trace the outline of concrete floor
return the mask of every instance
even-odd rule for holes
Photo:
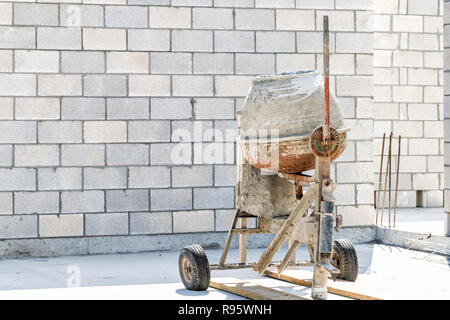
[[[58,257],[52,258],[37,258],[5,259],[0,262],[0,299],[139,299],[243,299],[235,295],[213,289],[203,292],[193,292],[185,290],[179,279],[178,270],[178,252],[153,252],[148,253]],[[449,269],[450,257],[442,256],[377,244],[361,244],[356,246],[359,262],[359,277],[355,283],[329,281],[330,286],[336,287],[384,299],[450,299],[450,276]],[[307,297],[311,294],[309,289],[265,277],[261,277],[249,269],[225,271],[213,271],[212,278],[223,281],[249,281]],[[285,271],[289,274],[304,279],[311,279],[311,272],[306,269]],[[222,250],[207,250],[210,263],[217,263]],[[263,249],[250,249],[248,253],[249,261],[255,261],[262,253]],[[307,253],[303,245],[298,252],[297,259],[306,258]],[[237,250],[230,250],[230,261],[237,259]],[[342,299],[342,297],[330,295],[329,299]],[[274,258],[282,259],[283,250]],[[77,278],[81,287],[66,288],[78,285]]]
[[[445,231],[445,226],[444,221],[445,217],[444,208],[402,208],[397,210],[396,225],[396,230],[420,233],[430,233],[437,236],[443,236]],[[385,208],[383,222],[383,226],[388,227],[388,213]],[[391,212],[391,225],[393,228],[393,209]]]

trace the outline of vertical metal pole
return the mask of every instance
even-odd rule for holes
[[[378,225],[378,221],[379,205],[380,198],[381,192],[382,174],[383,162],[384,156],[384,152],[385,138],[386,134],[384,132],[383,137],[382,145],[381,160],[380,165],[379,180],[377,196],[376,207],[376,225]]]
[[[329,33],[328,16],[323,16],[323,56],[324,72],[323,70],[324,76],[324,85],[325,93],[324,91],[325,101],[325,125],[323,131],[323,142],[328,142],[330,129],[330,117],[329,94]]]
[[[399,174],[399,170],[401,151],[401,135],[399,135],[398,142],[398,147],[397,162],[396,185],[395,193],[394,208],[394,220],[393,225],[395,229],[396,223],[396,218],[397,204],[398,192]]]
[[[328,271],[323,267],[318,264],[327,258],[323,257],[319,251],[320,241],[320,214],[318,217],[317,225],[318,239],[315,248],[314,257],[315,255],[313,278],[311,292],[312,298],[316,300],[322,300],[327,299],[327,283]],[[328,16],[323,16],[323,50],[324,72],[325,119],[325,123],[323,129],[322,140],[324,144],[328,143],[330,122],[329,109],[329,41]],[[316,182],[319,184],[318,193],[315,203],[315,212],[321,212],[322,190],[322,179],[325,177],[330,177],[330,158],[322,158],[316,157],[315,162],[315,174]]]

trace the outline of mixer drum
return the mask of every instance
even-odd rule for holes
[[[254,79],[248,95],[245,101],[240,123],[239,137],[238,142],[242,151],[245,162],[258,168],[285,173],[295,173],[314,169],[315,158],[310,149],[308,143],[310,135],[315,128],[324,124],[325,112],[324,99],[324,85],[323,76],[316,70],[271,75],[259,76]],[[330,160],[337,158],[344,150],[346,146],[346,133],[348,129],[344,128],[343,117],[334,94],[330,91],[330,125],[338,131],[341,142],[338,152]]]

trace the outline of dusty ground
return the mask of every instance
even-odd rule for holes
[[[177,262],[179,252],[155,252],[150,253],[44,258],[12,259],[0,261],[0,299],[29,298],[52,299],[95,299],[99,298],[112,299],[240,299],[240,297],[213,289],[203,292],[193,292],[185,290],[179,279]],[[359,262],[359,277],[355,283],[337,282],[329,281],[329,285],[368,295],[386,299],[450,299],[450,276],[449,269],[450,257],[436,255],[377,244],[362,244],[356,246]],[[213,271],[213,279],[249,281],[304,296],[309,297],[310,289],[268,278],[259,276],[250,269],[227,271]],[[307,279],[311,278],[311,272],[304,270],[286,271],[300,278]],[[217,263],[221,250],[207,250],[210,263]],[[257,260],[263,249],[251,249],[248,253],[250,261]],[[306,257],[306,249],[301,246],[297,256],[298,260]],[[230,253],[231,261],[237,258],[237,251],[233,249]],[[67,286],[78,285],[78,278],[81,288],[67,288]],[[330,296],[329,299],[342,299],[337,296]]]

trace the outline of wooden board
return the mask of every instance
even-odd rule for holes
[[[383,300],[378,298],[377,298],[352,292],[345,290],[340,289],[327,286],[327,292],[330,293],[342,296],[349,298],[360,300]],[[294,284],[303,285],[301,286],[311,287],[312,285],[311,281],[305,280],[300,279],[270,271],[266,269],[264,275],[277,279],[282,280]]]
[[[210,287],[211,287],[238,295],[249,299],[256,300],[311,300],[306,298],[295,295],[281,291],[248,282],[222,282],[210,281]]]

